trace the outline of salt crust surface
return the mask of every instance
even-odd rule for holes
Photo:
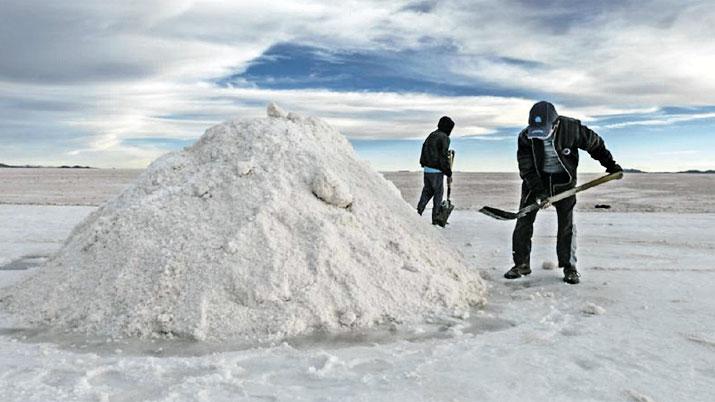
[[[0,293],[0,302],[25,325],[49,325],[58,329],[112,337],[182,337],[198,339],[220,339],[235,338],[265,341],[322,330],[340,331],[386,323],[409,323],[440,315],[463,316],[470,307],[484,303],[485,288],[474,268],[467,267],[461,255],[447,244],[437,229],[420,220],[413,208],[403,201],[397,188],[364,162],[358,160],[346,138],[323,121],[285,112],[271,103],[266,118],[230,121],[210,128],[193,146],[158,158],[123,194],[101,206],[74,230],[62,248],[35,276]]]

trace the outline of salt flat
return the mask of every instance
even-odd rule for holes
[[[594,211],[595,204],[607,204],[612,207],[609,211],[636,212],[678,212],[715,213],[715,174],[688,174],[666,173],[632,174],[626,173],[622,180],[611,182],[596,189],[581,193],[577,197],[579,201],[576,208],[580,211]],[[517,173],[481,173],[457,172],[454,177],[453,192],[453,199],[457,209],[478,209],[485,205],[512,210],[517,209],[521,180]],[[404,198],[414,204],[419,198],[422,182],[422,174],[417,172],[387,172],[384,176],[394,182],[402,192]],[[601,175],[599,174],[584,174],[579,176],[578,182],[582,184]]]
[[[516,175],[468,174],[455,177],[455,202],[464,209],[455,212],[447,229],[438,229],[466,258],[489,284],[489,304],[466,319],[398,329],[394,332],[357,333],[352,337],[315,336],[264,347],[166,342],[135,342],[50,335],[42,331],[26,331],[13,327],[7,316],[0,314],[0,400],[14,401],[75,400],[372,400],[449,401],[502,400],[682,400],[709,401],[715,393],[715,296],[715,215],[712,210],[712,176],[686,175],[632,175],[583,195],[575,220],[579,230],[579,267],[583,275],[580,286],[564,285],[559,271],[536,269],[530,277],[508,282],[500,276],[510,265],[510,233],[514,223],[491,220],[472,209],[485,204],[515,209]],[[0,205],[0,286],[6,286],[40,269],[41,259],[58,249],[71,228],[95,208],[88,206]],[[555,213],[544,210],[536,222],[533,262],[555,260]],[[392,177],[408,200],[414,203],[420,175],[402,173]],[[611,203],[612,210],[596,213],[590,203]],[[503,177],[510,177],[511,190],[502,187]]]
[[[97,206],[107,199],[116,195],[135,179],[143,171],[134,169],[16,169],[0,169],[0,204],[67,205]],[[596,190],[580,194],[577,209],[582,211],[593,210],[594,204],[610,204],[613,211],[652,212],[696,212],[715,213],[715,174],[690,174],[652,173],[648,174],[626,174],[623,180],[609,183]],[[517,173],[490,173],[456,172],[453,189],[453,199],[458,209],[478,209],[485,205],[513,209],[518,202],[518,192],[521,181]],[[397,185],[406,200],[413,204],[417,202],[422,183],[422,175],[418,172],[385,172],[384,176]],[[580,183],[596,178],[597,174],[583,174],[579,179]]]
[[[143,171],[134,169],[68,169],[46,168],[6,168],[0,170],[0,204],[64,205],[88,205],[97,206],[109,198],[116,195],[137,177]]]

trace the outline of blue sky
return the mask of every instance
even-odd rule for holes
[[[450,115],[456,122],[452,143],[458,154],[457,169],[476,171],[515,171],[515,136],[526,123],[530,105],[543,98],[554,102],[561,114],[578,118],[602,135],[621,166],[656,171],[715,168],[715,40],[715,7],[709,1],[463,1],[356,1],[328,2],[304,0],[289,2],[157,0],[128,4],[99,1],[69,1],[49,4],[38,0],[0,2],[0,47],[0,162],[24,164],[85,164],[103,167],[143,167],[165,152],[191,144],[209,126],[233,118],[263,116],[266,103],[275,101],[286,109],[323,118],[347,135],[360,155],[381,170],[417,170],[420,142],[442,115]],[[584,157],[583,170],[596,171],[601,168]]]

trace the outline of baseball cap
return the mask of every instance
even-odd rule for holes
[[[551,133],[552,127],[558,117],[555,107],[550,102],[544,101],[540,101],[533,105],[529,114],[529,123],[527,131],[527,138],[543,139],[547,138]]]

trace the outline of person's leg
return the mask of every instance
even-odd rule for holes
[[[417,206],[417,211],[421,216],[426,206],[434,194],[431,181],[428,173],[424,173],[423,182],[423,187],[420,199]]]
[[[577,245],[576,240],[576,229],[573,220],[573,210],[576,203],[576,197],[572,196],[553,204],[557,212],[558,227],[557,234],[557,253],[559,265],[565,269],[570,268],[576,268],[577,259],[576,254]]]
[[[441,205],[444,191],[444,173],[432,173],[431,176],[434,176],[431,178],[432,184],[432,188],[434,192],[433,198],[432,221],[434,225],[436,219],[439,214],[441,209]]]
[[[573,196],[558,202],[554,204],[557,211],[558,222],[557,243],[557,253],[560,267],[563,267],[564,273],[564,281],[570,284],[576,284],[580,282],[579,276],[576,266],[577,259],[576,256],[576,229],[573,220],[573,209],[576,203],[576,198]]]
[[[533,226],[538,210],[536,210],[517,220],[512,237],[512,253],[515,266],[525,265],[530,267],[530,255],[532,243],[531,241],[533,233]],[[520,209],[536,201],[535,195],[530,192],[525,182],[522,186],[522,195],[520,205]]]

